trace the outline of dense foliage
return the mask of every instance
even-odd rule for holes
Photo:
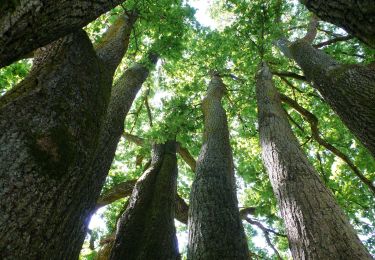
[[[300,37],[305,33],[310,14],[302,5],[295,1],[231,0],[214,0],[210,2],[210,15],[214,22],[212,26],[206,27],[198,22],[194,16],[195,10],[182,0],[147,1],[141,0],[130,0],[86,26],[86,30],[94,42],[100,42],[103,31],[125,10],[137,10],[140,17],[133,30],[128,51],[116,75],[120,75],[130,64],[141,59],[150,48],[162,58],[138,96],[125,122],[125,132],[144,138],[146,143],[161,142],[174,137],[197,159],[202,142],[203,123],[200,105],[207,86],[210,71],[215,70],[222,75],[229,92],[223,103],[228,117],[237,178],[240,207],[256,207],[251,219],[280,233],[284,233],[284,228],[267,174],[261,160],[258,136],[254,78],[259,62],[263,59],[269,63],[274,74],[274,81],[279,91],[296,101],[318,118],[320,134],[322,138],[348,156],[362,174],[374,182],[375,178],[375,161],[363,146],[358,142],[324,101],[318,92],[311,87],[296,64],[284,57],[273,43],[282,36],[292,39]],[[362,183],[345,162],[313,139],[309,123],[298,111],[285,104],[294,131],[308,157],[347,214],[371,253],[375,255],[375,242],[374,235],[375,211],[374,194]],[[120,143],[103,192],[123,181],[137,178],[142,174],[144,166],[150,157],[150,145],[139,146],[124,139]],[[354,38],[343,41],[337,41],[320,48],[343,63],[370,63],[374,61],[375,52]],[[91,258],[100,248],[100,240],[114,231],[117,219],[126,204],[126,197],[100,210],[94,220],[102,219],[106,225],[96,225],[91,234],[95,241],[93,250],[88,249],[88,240],[83,247],[82,258]],[[0,96],[26,76],[31,61],[23,60],[0,70]],[[264,239],[264,235],[257,225],[244,222],[251,251],[265,259],[276,258],[275,253]],[[188,202],[190,188],[194,174],[183,160],[179,158],[178,194]],[[345,31],[322,21],[314,45],[346,35]],[[271,241],[283,257],[289,257],[287,238],[270,233]],[[177,222],[181,252],[186,250],[186,226]]]

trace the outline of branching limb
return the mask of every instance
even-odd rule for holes
[[[354,38],[352,35],[348,35],[346,36],[339,36],[335,38],[329,40],[316,44],[312,45],[316,48],[319,48],[333,44],[338,42],[347,41]]]
[[[182,158],[190,167],[193,172],[195,172],[196,165],[196,161],[189,151],[179,143],[177,141],[177,152]],[[140,137],[133,135],[129,133],[123,133],[123,137],[127,140],[137,145],[142,146],[146,145],[148,142],[144,139]]]
[[[304,108],[295,101],[285,95],[281,94],[280,95],[281,100],[289,105],[301,114],[309,123],[311,128],[312,136],[319,144],[323,146],[345,162],[360,180],[375,194],[375,187],[371,181],[365,177],[351,160],[348,156],[338,149],[320,137],[320,134],[318,126],[318,118],[313,114]]]

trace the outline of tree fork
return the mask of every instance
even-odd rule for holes
[[[177,242],[174,220],[175,204],[177,188],[177,169],[176,146],[175,141],[167,141],[165,144],[153,146],[152,164],[148,170],[140,177],[135,186],[127,208],[120,219],[117,229],[115,242],[111,252],[110,259],[172,259],[180,259]]]

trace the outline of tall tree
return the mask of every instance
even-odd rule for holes
[[[262,63],[257,78],[256,89],[258,105],[259,129],[263,160],[269,174],[270,180],[277,198],[280,210],[285,223],[290,248],[294,259],[372,259],[370,255],[360,241],[355,231],[333,197],[330,191],[325,187],[317,173],[302,151],[299,144],[290,127],[286,113],[282,108],[279,95],[272,82],[272,75],[266,63]]]
[[[21,58],[37,48],[44,46],[86,25],[102,14],[125,1],[123,0],[112,0],[108,1],[98,0],[91,1],[85,0],[65,0],[61,1],[41,0],[30,1],[26,0],[12,1],[14,0],[4,0],[0,7],[0,68],[10,64],[16,60]]]
[[[221,78],[217,75],[213,74],[205,97],[202,103],[202,108],[204,116],[204,142],[196,167],[196,176],[191,189],[188,224],[189,232],[188,259],[249,259],[249,252],[241,220],[239,214],[236,190],[232,152],[229,140],[228,124],[225,111],[222,106],[221,101],[227,90]]]
[[[343,122],[373,155],[375,158],[375,106],[372,104],[375,99],[375,74],[373,69],[369,66],[353,64],[341,64],[321,50],[315,49],[311,44],[316,35],[317,20],[313,19],[310,23],[309,29],[305,37],[294,42],[290,42],[286,39],[282,39],[278,41],[280,48],[287,57],[294,59],[303,71],[307,79],[313,82],[313,87],[319,91],[325,100],[337,114]]]
[[[120,219],[116,233],[116,239],[111,254],[110,259],[180,259],[179,255],[175,228],[174,223],[174,214],[176,195],[177,170],[176,141],[167,141],[165,144],[153,146],[152,163],[150,167],[137,182],[133,191],[128,207]]]
[[[37,51],[32,70],[24,80],[0,99],[0,125],[3,130],[0,135],[1,144],[0,161],[0,206],[2,213],[0,217],[0,257],[7,259],[17,259],[30,258],[47,259],[51,257],[58,259],[74,259],[78,256],[84,237],[85,215],[81,213],[87,209],[87,201],[83,198],[91,196],[91,174],[89,170],[100,140],[100,132],[107,109],[114,71],[126,51],[130,30],[134,20],[127,16],[122,16],[118,19],[125,21],[114,33],[104,37],[105,46],[95,51],[86,33],[81,29],[42,48]]]
[[[329,22],[341,27],[360,39],[362,41],[375,49],[375,1],[355,1],[335,0],[331,1],[317,0],[300,0],[307,8],[321,19]]]

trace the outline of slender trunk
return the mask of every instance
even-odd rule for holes
[[[113,87],[107,113],[99,139],[98,146],[91,166],[89,170],[88,181],[90,189],[90,194],[84,194],[80,199],[85,202],[86,208],[82,214],[86,217],[85,224],[89,223],[92,215],[97,207],[97,201],[115,155],[118,143],[124,131],[124,121],[129,110],[134,100],[142,85],[148,77],[149,69],[146,65],[136,63],[127,69]],[[156,63],[157,59],[154,55],[150,55],[151,62]]]
[[[129,205],[118,224],[115,243],[112,250],[110,258],[115,260],[120,259],[180,259],[179,255],[175,228],[174,223],[174,213],[176,192],[177,172],[176,143],[169,140],[166,144],[153,146],[153,152],[152,165],[142,176],[137,182],[132,194]]]
[[[307,79],[313,81],[313,87],[319,91],[325,100],[338,115],[343,122],[364,145],[372,154],[375,158],[375,107],[374,103],[375,97],[375,75],[374,70],[368,67],[359,65],[342,65],[320,50],[315,49],[307,42],[303,40],[298,40],[295,42],[286,44],[289,51],[287,55],[295,60],[302,69]]]
[[[95,187],[91,186],[91,174],[89,170],[100,140],[100,134],[107,108],[114,70],[102,58],[98,56],[84,31],[80,30],[59,40],[37,51],[32,70],[26,79],[0,99],[0,127],[2,131],[0,135],[0,212],[0,259],[51,259],[77,259],[84,239],[87,214],[87,197],[92,196]],[[121,46],[116,55],[122,57],[125,51]],[[124,38],[115,38],[123,42]]]
[[[324,0],[300,0],[307,8],[321,19],[334,24],[346,30],[351,34],[357,37],[362,41],[370,46],[375,47],[375,1],[365,1],[357,0],[353,1],[339,0],[332,0],[328,1]]]
[[[272,186],[278,200],[279,207],[284,220],[291,250],[294,259],[372,259],[357,236],[355,231],[329,191],[324,185],[313,166],[308,161],[290,127],[286,114],[281,105],[280,97],[272,83],[272,75],[264,62],[257,77],[257,94],[259,117],[259,128],[263,160],[269,174]]]
[[[12,0],[5,0],[0,7],[0,68],[4,66],[8,65],[38,48],[46,45],[78,29],[83,27],[102,14],[124,1],[122,0],[112,0],[108,1],[102,0],[63,0],[59,1],[45,0],[20,0],[16,1]]]
[[[202,107],[204,115],[205,132],[204,133],[204,143],[197,164],[196,173],[196,177],[193,183],[190,196],[189,219],[188,218],[189,232],[188,259],[198,260],[203,259],[249,259],[249,254],[245,235],[239,214],[233,165],[232,153],[229,140],[229,134],[227,120],[225,112],[221,104],[221,99],[227,90],[220,77],[213,76],[208,88],[207,94],[203,101]]]

